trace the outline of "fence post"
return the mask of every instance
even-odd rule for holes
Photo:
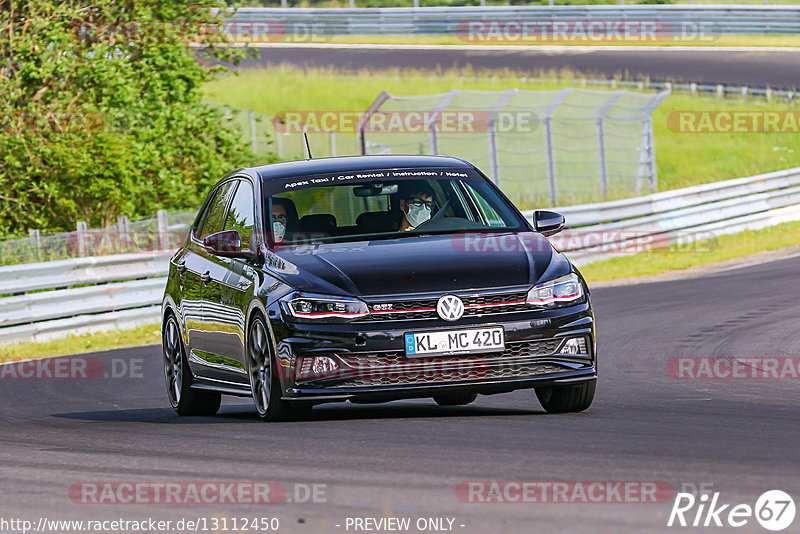
[[[499,172],[499,162],[497,150],[496,128],[495,119],[490,119],[488,126],[488,144],[490,167],[490,177],[495,184],[499,184],[500,177]]]
[[[224,108],[224,116],[227,122],[227,126],[231,126],[232,116],[230,108],[226,105]]]
[[[719,101],[724,99],[725,92],[724,87],[722,84],[718,84],[716,90]]]
[[[619,99],[623,95],[623,91],[616,92],[603,103],[598,111],[598,115],[596,119],[596,127],[598,146],[598,156],[600,175],[600,183],[601,197],[604,201],[607,197],[608,185],[608,169],[605,143],[604,118],[607,113]]]
[[[252,152],[255,153],[257,152],[257,138],[256,133],[255,114],[252,110],[249,113],[250,122],[251,142]]]
[[[40,229],[29,229],[29,236],[31,243],[32,248],[35,250],[36,256],[37,261],[41,261],[41,248]]]
[[[169,249],[168,218],[168,212],[162,209],[157,211],[157,218],[159,237],[159,242],[160,250],[164,251]]]
[[[636,184],[637,195],[641,193],[642,183],[646,177],[653,191],[657,191],[658,187],[653,127],[652,118],[652,113],[671,92],[670,90],[665,90],[658,94],[649,104],[643,113],[643,128],[641,145],[640,150],[640,158]]]
[[[488,123],[488,142],[490,165],[490,177],[495,184],[500,184],[500,174],[499,157],[497,143],[497,135],[496,122],[500,113],[517,92],[517,89],[509,89],[503,93],[493,104],[488,113],[489,120]]]
[[[370,118],[373,114],[377,112],[382,104],[392,96],[385,90],[382,91],[365,112],[365,113],[358,118],[356,128],[356,133],[360,155],[367,155],[367,149],[366,130],[369,124]]]
[[[131,247],[129,232],[129,221],[127,216],[119,216],[117,224],[118,226],[118,234],[120,242],[120,246],[121,250],[128,251]]]
[[[335,133],[336,132],[333,131],[329,132],[330,146],[330,152],[332,157],[337,155],[336,154],[336,142]]]
[[[84,256],[88,255],[88,227],[86,221],[77,221],[77,229],[78,245],[79,249],[78,252],[79,256]]]
[[[552,134],[552,122],[551,124],[552,115],[572,90],[572,88],[565,88],[558,91],[557,96],[544,108],[542,124],[543,122],[547,173],[549,194],[551,205],[555,206],[557,202],[557,198],[556,175]]]
[[[431,122],[429,125],[429,153],[435,155],[439,155],[438,139],[438,135],[435,122]]]
[[[461,90],[455,89],[445,94],[445,95],[434,107],[427,124],[429,135],[429,143],[430,153],[435,155],[439,154],[438,138],[438,134],[436,126],[437,121],[442,111],[444,111]]]
[[[278,157],[281,158],[283,157],[281,124],[280,121],[277,117],[273,121],[275,133],[276,147]]]

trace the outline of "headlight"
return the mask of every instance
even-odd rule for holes
[[[341,322],[368,315],[367,305],[362,301],[355,298],[295,292],[282,298],[280,302],[283,311],[296,319],[326,322]]]
[[[557,306],[564,303],[570,303],[579,300],[583,295],[582,286],[578,277],[574,272],[570,274],[553,280],[536,285],[529,292],[527,298],[527,303],[536,306]]]

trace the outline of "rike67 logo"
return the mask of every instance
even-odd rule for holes
[[[698,496],[691,493],[677,493],[667,524],[670,527],[695,527],[724,526],[737,528],[752,524],[753,519],[764,528],[771,531],[782,531],[791,525],[795,517],[795,503],[790,495],[780,490],[771,490],[763,493],[756,501],[754,507],[747,503],[734,504],[723,502],[720,498],[720,492],[704,493]]]

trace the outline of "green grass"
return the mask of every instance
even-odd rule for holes
[[[0,362],[6,362],[45,357],[84,353],[105,350],[137,346],[161,342],[160,325],[154,324],[131,329],[115,331],[106,331],[90,334],[77,335],[43,342],[22,343],[0,347]]]
[[[397,95],[416,95],[442,93],[454,88],[497,91],[512,88],[535,90],[550,90],[581,85],[573,81],[562,81],[574,78],[574,73],[523,73],[508,71],[477,72],[470,69],[435,72],[391,69],[380,71],[351,73],[328,69],[300,69],[291,65],[267,69],[249,69],[226,75],[206,86],[207,99],[230,106],[253,110],[265,116],[259,127],[271,132],[271,124],[268,118],[287,110],[323,110],[364,111],[383,89]],[[687,94],[673,94],[667,98],[653,114],[659,190],[666,190],[800,166],[800,134],[690,134],[672,132],[667,125],[667,117],[674,111],[769,110],[797,109],[796,104],[735,99],[721,101],[710,97],[693,97]],[[285,160],[303,157],[301,135],[282,136]],[[336,140],[337,154],[357,154],[355,134],[338,134]],[[316,156],[323,156],[330,152],[328,134],[310,134],[311,142]],[[471,159],[470,154],[455,154]]]
[[[726,261],[766,251],[776,250],[800,244],[800,220],[780,224],[760,230],[742,232],[735,234],[719,236],[709,240],[696,243],[687,249],[674,248],[647,253],[616,257],[586,265],[580,269],[589,283],[652,275],[682,270],[697,266]]]

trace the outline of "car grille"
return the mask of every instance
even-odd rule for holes
[[[439,297],[393,301],[385,300],[379,302],[371,301],[367,303],[371,314],[359,320],[364,321],[378,321],[437,318],[436,308]],[[527,290],[524,291],[485,294],[459,295],[464,304],[464,317],[513,312],[531,309],[526,303],[527,295]],[[391,310],[381,310],[375,308],[383,304],[392,304]]]
[[[548,356],[554,354],[560,345],[562,338],[507,343],[506,350],[502,353],[408,359],[402,351],[395,351],[353,354],[339,354],[339,358],[351,369],[342,369],[342,375],[330,388],[363,387],[444,383],[457,381],[510,379],[542,375],[570,370],[575,368],[546,360]]]
[[[427,357],[423,362],[432,363],[444,363],[453,362],[455,358],[459,361],[485,361],[489,357],[494,358],[514,358],[526,356],[545,356],[555,353],[563,338],[550,338],[548,339],[506,343],[506,350],[499,354],[480,354],[453,356]],[[351,354],[339,354],[339,358],[348,366],[356,368],[398,366],[412,362],[421,362],[423,359],[408,359],[403,351],[388,351],[386,352],[378,352]]]

